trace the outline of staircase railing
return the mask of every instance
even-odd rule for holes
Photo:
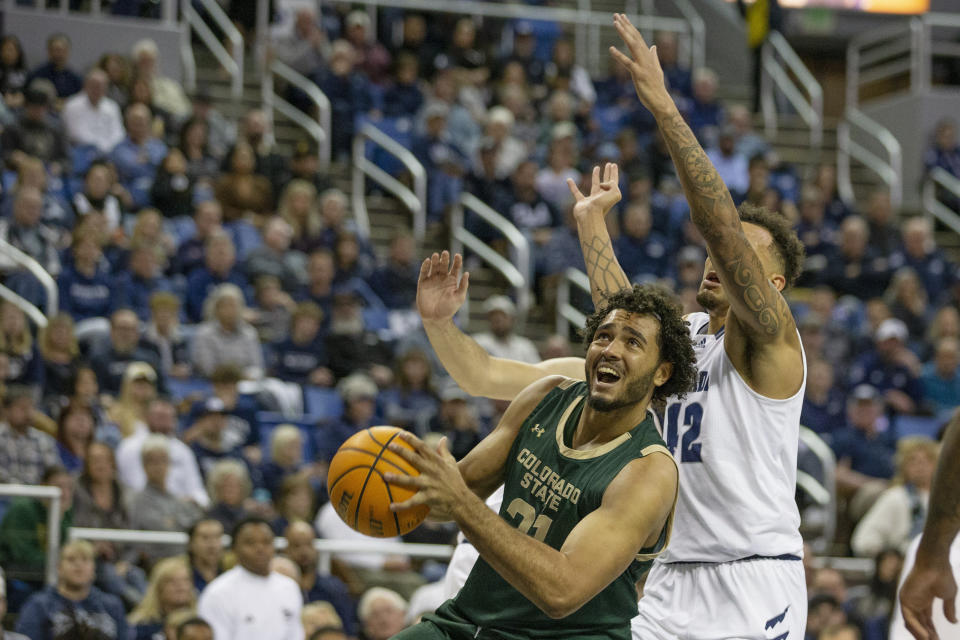
[[[810,143],[815,149],[820,147],[823,135],[823,93],[822,88],[784,37],[779,32],[773,31],[769,35],[762,48],[761,105],[767,135],[772,138],[778,129],[778,119],[777,92],[785,98],[810,129]]]
[[[960,180],[945,170],[939,167],[932,170],[928,175],[923,185],[921,202],[923,212],[927,217],[935,219],[956,233],[960,233],[960,215],[940,199],[940,195],[944,190],[960,203]]]
[[[425,232],[427,197],[426,171],[423,166],[411,152],[389,136],[370,123],[365,123],[354,138],[352,148],[352,195],[354,214],[358,226],[362,232],[369,236],[370,226],[365,194],[366,178],[370,178],[386,190],[396,196],[413,215],[413,233],[418,242],[422,242]],[[413,188],[408,187],[379,167],[366,157],[366,144],[369,141],[396,157],[410,173],[412,177]]]
[[[40,311],[37,307],[9,289],[5,287],[0,288],[0,297],[12,302],[22,310],[41,328],[46,326],[48,317],[55,315],[59,309],[59,292],[56,281],[36,260],[8,242],[0,238],[0,255],[5,263],[24,269],[34,276],[42,286],[46,294],[46,313]]]
[[[591,291],[588,275],[577,268],[568,268],[564,273],[558,285],[557,294],[556,325],[557,335],[568,336],[571,322],[580,329],[585,326],[587,315],[571,304],[571,292],[573,288],[579,289],[589,295]]]
[[[805,472],[798,470],[797,483],[824,510],[824,526],[820,537],[815,541],[814,548],[819,553],[824,553],[832,542],[836,531],[837,518],[836,477],[836,458],[830,447],[814,432],[807,427],[801,426],[799,435],[800,441],[819,460],[823,473],[822,478],[816,478]]]
[[[518,329],[523,327],[531,304],[530,281],[531,275],[531,251],[529,241],[512,222],[475,196],[469,193],[462,193],[459,200],[452,210],[450,226],[451,230],[450,244],[452,253],[462,253],[464,247],[468,248],[477,256],[506,279],[512,289],[516,300]],[[470,211],[500,232],[506,240],[510,248],[511,259],[507,259],[468,230],[465,226],[465,211]],[[469,318],[469,298],[461,308],[461,318]]]
[[[921,57],[923,29],[920,19],[912,18],[902,22],[864,32],[851,40],[847,49],[846,104],[855,107],[859,105],[862,89],[874,85],[874,93],[886,86],[895,90],[899,85],[894,82],[899,77],[908,76],[911,89],[918,89],[923,75]]]
[[[243,91],[244,56],[244,45],[242,36],[224,11],[215,0],[181,0],[181,11],[187,36],[182,40],[181,56],[184,64],[185,87],[192,90],[196,88],[196,66],[191,43],[191,35],[196,34],[231,77],[231,93],[234,98],[241,98]],[[193,6],[194,1],[199,3],[210,18],[223,33],[230,44],[231,51],[227,50],[210,27]]]
[[[837,130],[837,174],[838,188],[841,198],[850,204],[856,201],[851,178],[851,159],[858,161],[879,176],[889,189],[891,202],[895,211],[900,208],[903,198],[902,171],[902,148],[895,136],[885,127],[868,116],[855,106],[847,106],[844,119],[839,123]]]
[[[329,100],[316,84],[286,64],[278,60],[270,61],[268,72],[263,73],[261,89],[263,108],[269,119],[273,120],[274,111],[278,112],[306,131],[317,144],[319,164],[322,169],[326,169],[330,162],[331,147],[330,142],[331,120],[331,105]],[[276,91],[275,76],[284,81],[284,86],[292,85],[304,93],[316,111],[317,117],[312,117],[287,101],[285,97]]]
[[[11,497],[24,497],[49,502],[47,506],[47,521],[45,581],[48,586],[53,586],[57,584],[58,572],[58,559],[60,547],[61,511],[61,488],[52,486],[39,486],[19,484],[0,484],[0,496]]]

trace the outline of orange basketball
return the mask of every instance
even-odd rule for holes
[[[398,455],[388,449],[387,445],[394,442],[409,449],[410,445],[397,436],[404,430],[390,426],[376,426],[356,433],[343,443],[329,465],[328,476],[328,492],[331,502],[341,519],[356,531],[372,537],[391,537],[401,535],[419,526],[429,513],[429,507],[423,505],[395,513],[390,511],[389,505],[407,500],[417,492],[407,488],[389,484],[384,479],[384,473],[400,473],[415,476],[420,472]]]

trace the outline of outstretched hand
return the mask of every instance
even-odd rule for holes
[[[573,211],[575,218],[580,221],[592,215],[598,215],[602,218],[621,198],[621,193],[619,187],[619,173],[618,166],[614,163],[605,163],[602,182],[600,166],[594,167],[592,175],[590,192],[587,197],[583,194],[572,179],[567,178],[567,184],[575,200]]]
[[[938,635],[934,626],[932,614],[935,598],[943,599],[944,616],[952,623],[957,624],[955,603],[957,595],[957,586],[951,570],[948,557],[944,557],[937,566],[924,566],[918,561],[903,584],[899,597],[906,628],[919,640],[938,640]]]
[[[451,265],[450,254],[446,249],[439,255],[435,253],[421,264],[416,300],[418,312],[424,322],[433,322],[451,319],[465,301],[469,282],[469,272],[464,272],[461,279],[462,257],[459,253],[454,256]]]
[[[614,14],[614,26],[629,51],[630,57],[611,45],[610,54],[629,71],[637,94],[642,103],[655,115],[660,110],[673,104],[665,84],[663,71],[659,62],[656,46],[648,46],[641,34],[632,24],[625,14]]]

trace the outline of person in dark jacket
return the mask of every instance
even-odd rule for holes
[[[416,299],[417,282],[419,273],[419,265],[416,260],[416,249],[414,237],[407,232],[401,231],[395,235],[391,242],[389,260],[375,271],[368,280],[371,287],[389,309],[411,309]]]
[[[51,173],[57,175],[67,168],[68,152],[67,139],[61,127],[51,118],[49,106],[49,98],[44,91],[29,87],[25,94],[25,106],[21,116],[15,124],[5,128],[1,137],[4,159],[13,168],[17,168],[24,156],[32,156],[40,159]]]
[[[329,65],[315,74],[312,78],[331,102],[332,154],[334,158],[341,158],[349,153],[353,137],[355,116],[368,112],[371,105],[370,91],[368,82],[360,72],[355,69],[355,50],[349,42],[338,40],[332,45]]]
[[[31,71],[27,78],[26,83],[28,85],[38,78],[50,81],[54,85],[58,98],[65,98],[75,94],[82,90],[83,80],[79,73],[68,67],[71,48],[71,40],[65,33],[54,33],[48,37],[47,42],[48,61],[44,64]]]
[[[180,149],[172,148],[167,154],[157,171],[151,190],[151,201],[154,207],[160,211],[165,218],[173,218],[191,215],[193,209],[194,187],[194,177],[188,173],[188,167],[186,159]]]
[[[272,346],[271,375],[283,380],[303,385],[331,386],[334,380],[333,374],[327,366],[325,339],[320,330],[323,314],[319,306],[312,302],[299,302],[292,315],[289,338]]]
[[[383,111],[387,117],[398,117],[402,116],[411,117],[415,116],[423,104],[424,99],[423,94],[419,86],[419,64],[415,55],[405,52],[399,55],[395,61],[395,71],[393,85],[385,92]]]
[[[185,310],[188,321],[201,322],[204,318],[204,304],[209,293],[217,286],[228,283],[236,285],[244,294],[245,300],[249,303],[251,298],[247,279],[236,265],[236,252],[233,242],[228,234],[221,230],[210,235],[205,244],[204,251],[204,264],[190,273],[187,280],[187,289]]]
[[[143,323],[150,320],[150,299],[155,293],[172,291],[172,284],[160,273],[155,247],[144,244],[136,244],[131,247],[127,270],[117,276],[113,284],[114,308],[127,308],[133,310]]]
[[[74,321],[108,317],[114,309],[114,299],[111,288],[112,284],[108,266],[103,257],[99,234],[89,226],[84,226],[74,232],[71,248],[72,262],[67,264],[57,280],[61,310],[71,316]]]

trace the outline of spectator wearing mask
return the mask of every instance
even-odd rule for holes
[[[530,363],[536,363],[540,361],[540,357],[535,345],[529,339],[517,335],[513,332],[516,315],[516,308],[513,302],[505,296],[500,295],[489,298],[484,305],[484,312],[487,317],[489,325],[489,331],[474,336],[475,341],[494,357],[508,358]]]
[[[43,194],[35,187],[23,187],[18,190],[14,201],[12,218],[0,219],[0,238],[12,245],[35,260],[51,275],[55,277],[59,275],[61,267],[58,251],[58,233],[41,222],[43,210]],[[8,274],[18,270],[18,266],[7,258],[0,261],[0,270]]]
[[[331,604],[342,622],[344,630],[352,635],[356,633],[357,627],[354,604],[344,583],[339,579],[331,575],[323,575],[318,572],[318,553],[314,546],[316,535],[312,526],[305,522],[294,522],[288,526],[284,534],[288,544],[285,553],[297,566],[300,571],[299,584],[305,603],[325,602]]]
[[[94,586],[95,569],[93,544],[83,540],[75,540],[64,545],[59,558],[56,586],[49,587],[31,597],[25,604],[18,617],[17,630],[33,640],[55,640],[71,630],[77,632],[81,629],[94,630],[100,634],[96,637],[111,640],[127,640],[128,628],[121,601],[114,596],[104,593]]]
[[[920,403],[922,390],[916,376],[921,369],[916,357],[906,346],[908,335],[907,326],[898,319],[888,318],[880,324],[874,336],[874,347],[858,359],[851,368],[849,380],[851,388],[861,384],[869,384],[881,392],[890,411],[894,413],[909,414],[915,413]]]
[[[954,337],[947,336],[940,339],[936,344],[932,361],[925,364],[920,379],[920,383],[923,390],[923,404],[939,416],[947,415],[960,404],[960,342]]]
[[[160,365],[159,355],[153,346],[140,337],[140,323],[136,314],[128,309],[121,309],[114,312],[110,318],[110,331],[109,340],[106,345],[92,351],[89,362],[97,375],[97,379],[102,392],[116,396],[121,389],[121,384],[128,371],[128,365],[133,362],[141,362],[149,365],[152,381],[159,387],[163,386],[156,375]]]
[[[13,386],[7,388],[3,398],[3,420],[0,424],[0,482],[8,483],[39,484],[46,469],[59,464],[55,440],[49,435],[33,427],[32,413],[34,391],[28,387]]]
[[[83,84],[83,79],[78,73],[69,67],[69,61],[71,50],[71,40],[65,33],[55,33],[48,37],[46,45],[48,59],[46,63],[34,69],[28,76],[26,82],[28,86],[36,79],[40,78],[52,82],[60,99],[67,98],[81,91]]]
[[[936,442],[926,437],[916,436],[901,439],[897,444],[895,461],[896,471],[892,486],[881,494],[857,525],[851,540],[851,547],[855,555],[862,557],[873,557],[885,549],[894,549],[904,553],[910,542],[922,532],[926,516],[930,488],[937,461],[939,448]]]
[[[401,231],[394,235],[390,245],[390,252],[387,262],[375,270],[368,280],[371,288],[390,310],[412,309],[416,298],[417,281],[419,273],[419,266],[416,261],[416,244],[412,235]]]
[[[149,198],[155,175],[158,168],[168,152],[166,145],[151,134],[151,114],[148,106],[136,102],[127,107],[125,115],[126,137],[112,150],[111,159],[116,168],[120,182],[130,195],[134,209],[139,209],[149,205]]]
[[[198,328],[191,347],[191,359],[194,370],[201,375],[208,376],[220,365],[229,365],[240,367],[248,378],[259,379],[264,373],[264,358],[255,329],[244,320],[245,305],[242,291],[235,285],[227,283],[218,286],[211,293],[205,304],[205,313],[206,321]]]
[[[62,117],[70,143],[77,145],[88,145],[94,147],[102,154],[107,154],[124,138],[125,134],[120,109],[116,102],[106,95],[109,82],[107,74],[99,68],[93,68],[85,78],[83,91],[65,101]]]
[[[233,242],[225,232],[218,230],[209,235],[204,246],[204,264],[194,269],[187,278],[187,292],[185,302],[185,308],[187,319],[192,322],[200,322],[204,317],[205,301],[213,289],[224,284],[232,284],[244,292],[248,286],[248,281],[236,265],[236,254]]]
[[[232,537],[233,550],[237,560],[237,566],[218,577],[206,587],[199,599],[198,613],[211,624],[216,638],[230,638],[234,640],[258,640],[268,637],[278,640],[304,640],[304,632],[300,622],[300,613],[303,602],[298,584],[289,577],[270,572],[270,563],[274,556],[274,536],[269,524],[260,518],[249,518],[237,524]]]
[[[328,387],[334,383],[333,374],[327,366],[327,357],[324,337],[320,332],[323,315],[319,307],[313,302],[302,302],[297,305],[292,314],[289,337],[271,347],[271,375],[280,379],[302,385],[310,385]]]

